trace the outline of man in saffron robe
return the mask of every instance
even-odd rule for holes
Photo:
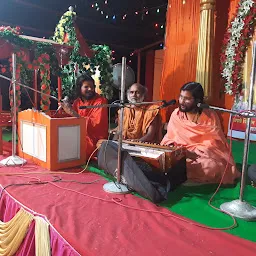
[[[159,112],[159,106],[155,105],[137,105],[135,104],[143,102],[147,92],[146,88],[140,84],[136,83],[131,86],[127,91],[127,100],[132,104],[128,107],[125,107],[124,110],[123,135],[123,139],[130,140],[138,140],[142,142],[149,142],[153,143],[160,142],[161,138],[162,131],[162,127],[161,118]],[[117,133],[114,138],[117,139]]]
[[[197,107],[197,103],[203,103],[204,97],[204,91],[200,83],[191,82],[183,85],[180,91],[179,102],[179,108],[173,111],[168,124],[167,133],[160,144],[167,145],[176,144],[185,146],[187,150],[187,175],[188,181],[199,183],[218,183],[221,181],[224,171],[227,170],[223,179],[223,184],[232,184],[240,175],[237,170],[227,142],[223,132],[221,126],[218,116],[214,111],[207,109],[202,110]]]
[[[93,108],[79,109],[80,106],[95,106],[105,104],[107,104],[107,99],[106,99],[95,92],[95,83],[93,79],[89,76],[85,75],[81,75],[81,76],[77,78],[76,84],[77,88],[77,98],[73,104],[72,109],[69,109],[65,103],[62,103],[63,109],[69,114],[73,116],[86,118],[87,120],[86,124],[87,128],[85,132],[86,146],[86,154],[87,160],[96,148],[97,141],[103,139],[107,139],[108,135],[108,112],[107,108],[101,107],[97,108]]]

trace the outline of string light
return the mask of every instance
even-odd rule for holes
[[[183,0],[183,4],[186,4],[186,0]]]
[[[114,50],[110,51],[112,52],[111,57],[112,61],[116,61],[114,62],[118,61],[119,57],[119,56],[116,55],[116,51]],[[135,54],[134,50],[132,53],[131,51],[129,55],[130,57],[129,59],[127,56],[127,63],[132,64],[133,62],[132,58],[133,58]]]
[[[143,9],[142,10],[138,10],[134,12],[128,13],[126,13],[122,15],[121,14],[119,15],[113,14],[112,18],[113,17],[115,17],[114,19],[118,18],[116,17],[118,16],[122,17],[123,20],[126,19],[127,15],[131,15],[133,14],[137,15],[141,13],[143,15],[147,15],[149,14],[149,10],[156,10],[157,13],[160,13],[160,11],[162,8],[166,8],[167,5],[165,4],[161,4],[163,5],[159,5],[154,7],[147,8],[149,7],[143,7]],[[96,3],[91,5],[92,8],[97,7],[96,10],[98,11],[102,8],[99,8],[99,5],[96,1]],[[108,4],[108,0],[106,0],[103,2],[107,5]],[[184,1],[186,0],[182,0]]]
[[[132,11],[134,12],[129,13],[125,13],[122,15],[113,14],[111,15],[105,11],[101,8],[102,5],[95,2],[95,3],[91,5],[91,7],[96,9],[97,11],[101,13],[101,15],[105,15],[105,18],[108,19],[110,18],[108,17],[112,17],[112,20],[116,20],[118,16],[119,17],[123,19],[121,20],[126,20],[129,14],[129,17],[133,15],[139,15],[141,12],[142,17],[141,17],[143,21],[144,19],[144,15],[148,15],[150,10],[154,10],[157,12],[155,13],[160,13],[161,9],[164,8],[168,7],[168,5],[166,4],[159,5],[154,7],[150,7],[150,8],[144,6],[142,10]],[[155,28],[159,28],[164,29],[164,25],[160,25],[156,23],[154,26]],[[108,4],[108,0],[106,0],[104,2],[106,6]],[[186,0],[182,0],[184,5],[186,2]]]

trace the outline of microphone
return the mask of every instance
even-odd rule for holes
[[[63,100],[59,100],[64,103],[68,103],[69,98],[67,97],[69,96],[65,96]],[[56,113],[63,107],[61,105],[57,108]]]
[[[164,108],[169,106],[174,105],[176,104],[176,100],[174,99],[171,100],[167,102],[164,100],[163,101],[163,105],[159,108]]]
[[[120,105],[121,104],[117,104],[111,103],[113,104],[107,104],[93,105],[84,106],[80,106],[79,109],[91,109],[98,108],[113,107],[119,107]]]
[[[89,107],[87,106],[79,106],[79,109],[87,109]]]
[[[204,109],[208,109],[211,107],[207,104],[199,103],[198,102],[197,107]]]
[[[242,116],[247,118],[256,117],[254,113],[250,112],[239,112],[235,111],[222,108],[208,105],[209,104],[198,103],[197,106],[198,107],[202,109],[210,109],[222,112],[230,113],[230,114]]]

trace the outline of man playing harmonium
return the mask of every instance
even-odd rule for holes
[[[219,183],[225,170],[227,170],[223,180],[223,184],[232,184],[239,175],[237,170],[226,139],[222,130],[218,116],[214,111],[207,109],[203,110],[197,107],[197,103],[203,103],[204,97],[204,92],[201,84],[194,82],[190,82],[181,87],[179,99],[179,108],[173,111],[168,124],[167,133],[160,144],[165,145],[171,145],[173,144],[185,146],[187,150],[187,175],[188,181],[203,183]]]
[[[161,119],[159,111],[159,106],[155,105],[136,105],[136,103],[142,103],[146,97],[147,89],[139,83],[134,83],[127,91],[127,99],[131,105],[124,108],[123,134],[124,140],[138,140],[144,142],[159,143],[161,139],[162,130],[162,126]],[[117,139],[117,133],[114,138]]]
[[[92,108],[80,109],[79,106],[95,106],[105,104],[107,104],[107,99],[106,99],[95,92],[95,84],[94,79],[87,75],[82,75],[77,78],[76,84],[77,90],[77,97],[74,102],[72,107],[66,102],[61,103],[62,106],[65,112],[72,116],[79,117],[83,117],[87,118],[87,125],[85,133],[86,145],[86,157],[89,158],[92,153],[96,148],[96,145],[99,139],[106,139],[108,136],[108,111],[106,107]]]

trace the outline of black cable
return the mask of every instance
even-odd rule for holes
[[[98,181],[105,180],[103,179],[99,179],[89,182],[82,182],[74,180],[63,180],[61,177],[57,176],[53,176],[53,180],[51,181],[36,181],[24,183],[15,183],[9,184],[3,187],[0,193],[0,201],[2,196],[2,195],[5,190],[9,187],[16,186],[21,186],[42,185],[51,183],[56,182],[70,182],[85,185],[89,185],[97,183]]]
[[[3,192],[9,187],[16,186],[20,186],[35,185],[39,185],[48,184],[49,182],[50,181],[32,181],[34,182],[20,183],[15,183],[9,184],[3,187],[0,194],[0,199],[1,199]],[[59,181],[59,178],[57,181],[56,177],[50,182],[55,182]]]

